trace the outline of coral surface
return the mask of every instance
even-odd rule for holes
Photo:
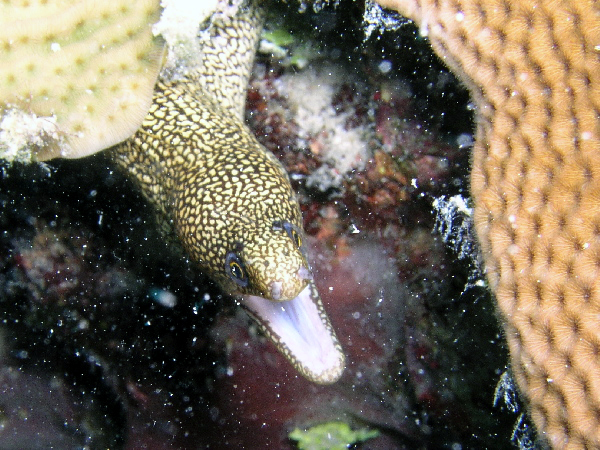
[[[139,128],[150,106],[155,83],[162,64],[163,40],[153,35],[151,26],[159,19],[159,0],[144,0],[135,2],[119,1],[100,3],[92,1],[69,2],[55,1],[33,2],[3,2],[0,6],[0,119],[16,109],[40,117],[53,125],[53,133],[42,132],[43,144],[29,146],[30,159],[44,160],[60,156],[74,158],[92,154],[128,138]],[[8,160],[12,155],[10,149],[16,145],[14,140],[0,135],[0,157]]]
[[[600,60],[597,55],[600,38],[600,6],[594,1],[501,2],[478,0],[437,2],[436,1],[381,1],[416,21],[437,52],[467,85],[477,105],[477,131],[471,179],[471,190],[475,206],[475,223],[490,285],[497,299],[511,353],[512,368],[518,385],[527,398],[529,410],[540,433],[554,448],[598,448],[600,444],[600,337],[598,330],[600,307],[600,113]]]

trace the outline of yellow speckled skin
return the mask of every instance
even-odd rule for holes
[[[229,293],[246,293],[269,298],[269,280],[286,280],[302,266],[308,267],[304,258],[284,229],[274,229],[273,221],[285,220],[302,230],[301,214],[285,171],[273,155],[265,150],[239,121],[221,110],[204,97],[192,97],[186,89],[187,81],[180,81],[172,87],[158,84],[153,105],[140,131],[130,140],[115,152],[115,157],[138,180],[146,194],[172,222],[173,227],[189,255]],[[246,263],[250,281],[245,289],[235,284],[225,273],[225,259],[227,252],[235,250]],[[305,280],[300,284],[288,283],[289,288],[280,300],[293,298],[306,284]]]
[[[273,155],[261,146],[240,119],[245,92],[261,21],[257,8],[248,8],[233,18],[226,18],[215,23],[205,47],[204,66],[187,79],[157,84],[152,106],[141,128],[134,137],[113,151],[114,158],[139,182],[145,194],[171,222],[174,230],[191,258],[228,293],[257,295],[271,300],[287,300],[296,297],[309,281],[297,275],[300,268],[308,268],[303,247],[298,248],[285,229],[275,226],[276,221],[290,223],[302,240],[302,222],[300,210],[285,170]],[[244,263],[250,280],[246,287],[237,283],[226,273],[226,254],[234,251]],[[282,291],[273,296],[270,284],[274,281],[282,281]]]
[[[380,3],[393,7],[414,20],[429,37],[434,49],[469,88],[477,106],[477,132],[473,155],[471,186],[475,209],[475,223],[490,285],[496,296],[511,354],[511,367],[518,385],[528,401],[529,411],[541,437],[554,448],[589,449],[600,447],[600,3],[592,0],[385,0]]]

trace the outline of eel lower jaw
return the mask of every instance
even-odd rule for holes
[[[291,300],[279,302],[271,301],[257,296],[245,295],[240,299],[241,304],[256,321],[268,337],[273,340],[280,350],[302,375],[314,382],[321,384],[331,384],[339,379],[345,367],[345,358],[338,340],[325,312],[313,280],[308,285],[298,296]]]

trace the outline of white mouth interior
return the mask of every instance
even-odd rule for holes
[[[344,357],[326,316],[322,309],[316,289],[312,281],[297,297],[289,301],[277,302],[271,301],[255,296],[243,296],[242,303],[277,344],[283,347],[282,351],[298,368],[305,376],[313,381],[321,383],[330,383],[336,381],[340,376],[344,367]]]

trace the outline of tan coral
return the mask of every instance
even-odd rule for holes
[[[518,386],[528,399],[530,413],[540,433],[554,448],[600,448],[600,210],[600,4],[593,0],[421,0],[379,0],[383,5],[394,8],[415,21],[440,56],[468,87],[477,106],[477,134],[474,148],[471,186],[475,207],[475,222],[490,285],[496,296],[511,353],[512,367]]]
[[[160,0],[124,1],[61,0],[27,1],[0,1],[0,118],[16,108],[24,112],[47,118],[46,122],[57,126],[53,133],[44,128],[49,139],[38,147],[37,159],[48,159],[59,156],[73,158],[88,155],[118,143],[131,136],[140,126],[150,106],[155,83],[162,63],[163,41],[152,34],[152,26],[160,16]]]

